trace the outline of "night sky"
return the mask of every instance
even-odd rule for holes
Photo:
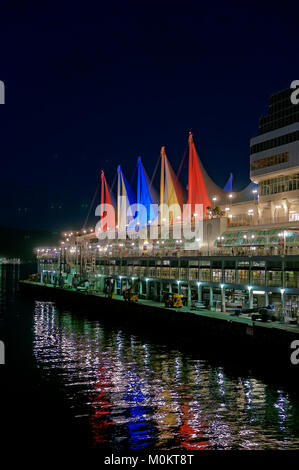
[[[247,8],[243,2],[207,2],[180,2],[180,8],[173,3],[161,2],[158,8],[154,2],[79,2],[61,2],[55,9],[53,1],[8,1],[0,2],[0,78],[6,85],[6,104],[0,106],[1,202],[1,225],[22,228],[38,228],[54,230],[75,229],[82,226],[98,182],[101,167],[105,170],[108,182],[112,184],[117,165],[121,163],[127,179],[131,180],[138,155],[151,176],[158,158],[161,145],[165,145],[168,157],[177,171],[186,147],[189,129],[193,131],[200,156],[209,174],[220,187],[224,185],[230,171],[234,173],[236,191],[249,183],[249,139],[257,134],[259,117],[267,113],[269,95],[289,87],[292,81],[299,78],[299,23],[297,2],[283,2],[277,7],[271,2],[250,2]],[[181,181],[186,184],[186,162],[181,174]]]

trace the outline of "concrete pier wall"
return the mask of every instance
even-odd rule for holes
[[[229,355],[234,361],[241,363],[243,359],[252,364],[261,363],[266,368],[275,370],[278,368],[289,369],[293,372],[298,374],[299,366],[292,365],[290,359],[292,351],[291,346],[292,341],[299,338],[299,330],[297,326],[293,329],[270,323],[261,323],[234,317],[227,314],[218,314],[185,311],[166,308],[149,304],[128,302],[118,299],[109,299],[97,295],[81,293],[76,291],[50,287],[26,281],[20,281],[20,287],[21,293],[28,294],[37,300],[54,301],[82,313],[90,313],[100,320],[114,320],[119,327],[123,325],[137,327],[142,331],[147,331],[164,337],[165,341],[177,339],[193,346],[207,346],[211,349],[215,349],[223,356]]]

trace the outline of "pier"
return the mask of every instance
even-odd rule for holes
[[[121,295],[115,295],[111,300],[102,293],[90,293],[80,292],[72,288],[62,288],[31,281],[20,281],[20,292],[33,296],[36,300],[53,301],[74,309],[95,315],[100,320],[114,321],[119,325],[133,326],[158,335],[164,335],[165,340],[170,339],[176,339],[195,346],[199,344],[222,350],[222,355],[228,355],[240,361],[240,357],[254,365],[258,362],[266,367],[275,370],[280,367],[282,371],[297,372],[296,366],[292,364],[290,359],[292,352],[291,345],[294,340],[299,340],[299,325],[289,325],[278,322],[269,322],[253,321],[248,315],[234,316],[230,314],[208,310],[193,311],[187,306],[179,308],[166,308],[162,303],[150,300],[141,299],[136,302],[125,301]]]
[[[10,265],[19,265],[21,264],[21,260],[18,258],[10,258],[12,259],[5,258],[1,258],[0,256],[0,265],[4,264],[7,265],[7,264]]]

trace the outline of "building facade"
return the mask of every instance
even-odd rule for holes
[[[238,308],[250,308],[270,304],[274,305],[278,314],[298,315],[299,307],[299,107],[290,102],[291,90],[286,90],[271,96],[268,116],[260,118],[258,135],[250,140],[250,183],[243,191],[228,193],[219,188],[211,181],[203,168],[200,159],[198,167],[207,196],[211,202],[210,212],[203,223],[203,239],[198,250],[188,251],[184,250],[184,240],[167,239],[145,240],[127,238],[123,240],[99,240],[93,230],[65,233],[59,249],[38,249],[39,273],[41,282],[54,282],[54,277],[63,276],[65,284],[72,287],[74,276],[88,279],[93,291],[104,292],[106,278],[114,279],[115,294],[121,294],[124,288],[132,285],[141,297],[161,302],[164,291],[183,293],[189,306],[194,299],[203,302],[212,309],[226,311]],[[217,205],[220,209],[216,216],[213,210]]]

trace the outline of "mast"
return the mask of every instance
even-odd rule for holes
[[[104,172],[105,171],[101,170],[101,201],[101,211],[100,216],[103,217],[104,209],[104,177]]]
[[[138,168],[137,175],[137,209],[138,213],[137,218],[137,220],[140,224],[140,213],[141,195],[141,165],[142,165],[141,161],[141,157],[138,157],[137,164],[137,170]]]
[[[165,180],[165,148],[163,145],[161,148],[161,168],[160,187],[160,223],[162,222],[163,218],[162,210],[162,206],[164,202],[164,198]]]
[[[188,173],[188,203],[189,203],[194,200],[193,189],[193,162],[192,151],[193,139],[193,135],[191,131],[190,130],[188,140],[189,150],[189,154]]]
[[[122,166],[118,165],[117,170],[117,227],[119,231],[120,229],[120,221],[121,207],[120,209],[121,201],[121,167]]]

